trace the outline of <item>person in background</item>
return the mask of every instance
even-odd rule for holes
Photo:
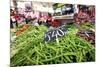
[[[60,20],[54,19],[52,21],[52,27],[56,27],[56,28],[60,26],[61,26],[61,24]]]
[[[90,17],[90,21],[91,23],[95,23],[95,7],[94,6],[90,6],[89,9],[89,13],[88,13]]]
[[[31,13],[32,20],[32,24],[36,26],[40,26],[39,25],[40,13],[41,12],[35,11],[34,11],[32,15]]]
[[[46,22],[46,26],[48,27],[52,26],[52,16],[49,12],[48,15]]]
[[[18,23],[23,23],[25,21],[24,10],[23,8],[19,8],[18,11],[19,16]]]
[[[18,21],[20,20],[20,16],[17,11],[15,11],[15,15],[14,15],[16,26],[17,28],[18,26]]]
[[[14,13],[12,9],[10,9],[10,28],[13,28],[13,22],[11,17],[12,17]]]
[[[31,15],[30,17],[30,12],[25,12],[25,21],[27,25],[30,21]]]
[[[88,13],[87,12],[88,9],[87,6],[80,6],[79,4],[78,9],[79,9],[78,13],[74,15],[75,22],[79,25],[83,23],[88,22],[90,18],[89,17]]]
[[[44,15],[41,11],[39,14],[39,17],[38,24],[41,25],[44,23]]]
[[[16,11],[15,11],[11,9],[10,12],[10,22],[11,28],[15,28],[18,27],[17,19],[18,17]]]
[[[59,20],[55,19],[53,19],[51,14],[49,12],[48,14],[48,18],[46,22],[48,27],[52,27],[50,26],[55,27],[56,27],[56,28],[60,26],[61,24],[61,22]]]

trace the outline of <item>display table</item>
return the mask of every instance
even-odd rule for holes
[[[68,20],[69,19],[73,19],[74,18],[74,14],[69,14],[71,15],[65,15],[57,16],[53,16],[53,19],[62,19],[60,20],[64,19]]]
[[[74,14],[70,14],[72,15],[67,15],[57,16],[53,16],[53,19],[59,20],[62,24],[72,23],[74,20]]]

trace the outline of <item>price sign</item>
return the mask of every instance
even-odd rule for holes
[[[48,41],[46,42],[54,40],[59,37],[64,36],[67,32],[67,28],[66,30],[65,26],[63,26],[49,31],[47,33],[46,31],[45,37],[45,41]]]

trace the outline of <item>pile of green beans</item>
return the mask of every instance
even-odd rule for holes
[[[19,66],[36,65],[53,64],[70,63],[88,62],[96,61],[95,60],[95,47],[90,44],[90,43],[83,39],[77,36],[76,35],[77,31],[78,31],[77,27],[73,26],[75,25],[69,25],[71,26],[65,28],[68,28],[69,32],[64,37],[58,38],[59,42],[58,44],[56,41],[54,41],[45,43],[44,41],[44,37],[46,30],[47,32],[47,27],[43,26],[33,27],[35,26],[30,26],[29,29],[16,38],[15,42],[11,44],[10,48],[11,50],[11,59],[10,57],[11,62],[10,62],[12,67]]]

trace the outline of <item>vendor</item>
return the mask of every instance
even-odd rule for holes
[[[48,27],[52,26],[53,27],[58,27],[62,24],[61,23],[59,20],[55,19],[53,19],[51,14],[49,12],[48,14],[48,18],[46,22]]]
[[[85,22],[89,22],[90,17],[88,13],[88,7],[86,6],[80,6],[79,4],[78,8],[79,10],[77,14],[75,14],[74,19],[75,17],[75,22],[78,24],[84,23]]]
[[[52,16],[49,12],[48,15],[46,22],[47,27],[48,27],[52,26]]]

